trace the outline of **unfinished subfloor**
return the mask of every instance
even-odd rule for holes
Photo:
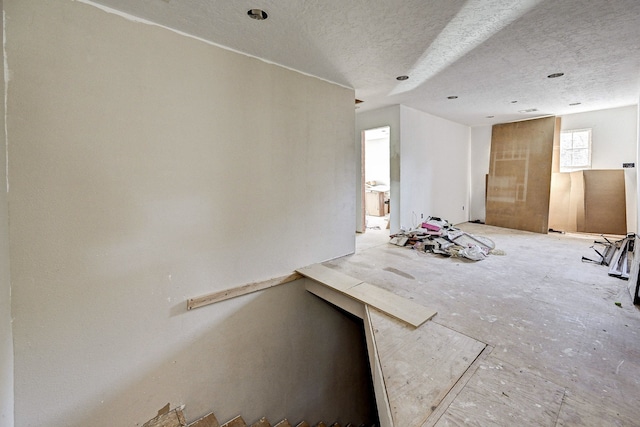
[[[438,314],[432,321],[453,337],[462,334],[487,345],[474,362],[470,360],[466,372],[435,406],[425,425],[445,426],[464,425],[503,426],[640,426],[640,309],[632,305],[625,281],[607,276],[608,268],[580,261],[583,255],[591,256],[593,236],[548,234],[544,235],[469,223],[458,226],[469,233],[491,238],[506,255],[492,255],[479,263],[442,257],[388,244],[388,230],[370,230],[357,238],[357,253],[323,264],[437,310]],[[445,362],[432,367],[434,378],[450,368]],[[446,349],[448,337],[445,332],[436,339],[444,341],[433,347]]]

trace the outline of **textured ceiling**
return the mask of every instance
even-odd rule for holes
[[[355,89],[357,98],[362,100],[357,113],[388,105],[401,104],[470,126],[505,122],[552,114],[559,115],[636,104],[640,97],[640,0],[321,0],[80,0],[103,5],[268,61]],[[270,15],[264,22],[247,17],[247,10],[260,7]],[[564,71],[564,77],[549,79],[547,74]],[[394,78],[400,75],[409,75],[410,79],[400,83]],[[538,109],[531,113],[519,113],[530,109]]]

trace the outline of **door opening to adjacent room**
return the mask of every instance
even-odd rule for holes
[[[362,193],[363,197],[362,210],[364,229],[363,231],[380,230],[388,235],[387,229],[389,228],[390,214],[392,209],[390,202],[390,126],[376,128],[363,131],[362,146],[363,159],[362,164]]]

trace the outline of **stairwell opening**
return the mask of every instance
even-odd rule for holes
[[[350,322],[354,329],[359,332],[359,339],[353,341],[352,346],[346,349],[342,349],[343,354],[349,354],[356,370],[353,375],[360,383],[359,389],[363,391],[360,395],[351,397],[353,404],[366,409],[366,413],[365,418],[360,425],[371,426],[379,426],[380,424],[377,408],[371,368],[366,341],[365,328],[364,321],[357,316],[352,314],[338,306],[329,302],[322,298],[314,296],[330,306],[338,313]],[[344,420],[345,423],[353,420]]]

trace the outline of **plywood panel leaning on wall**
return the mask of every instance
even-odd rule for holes
[[[582,228],[577,229],[581,232],[625,235],[627,231],[626,220],[626,203],[624,170],[588,170],[572,173],[572,183],[574,178],[583,180],[584,193],[582,206],[584,219]]]
[[[556,120],[554,116],[540,119],[497,125],[493,126],[490,163],[487,192],[486,223],[490,225],[541,233],[547,233],[548,229],[550,189],[554,132]]]

